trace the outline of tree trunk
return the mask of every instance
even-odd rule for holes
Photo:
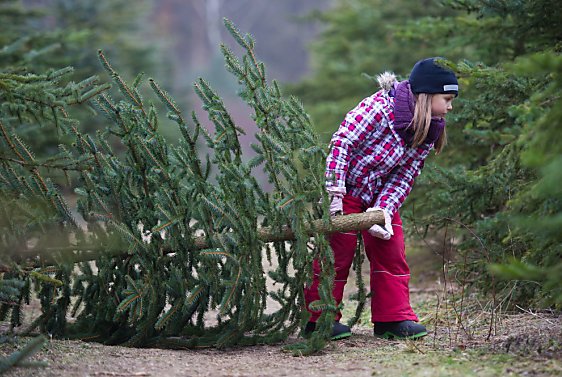
[[[16,262],[21,263],[23,268],[28,267],[36,267],[48,264],[56,264],[62,261],[71,261],[75,263],[98,259],[102,256],[111,256],[118,257],[127,255],[121,250],[100,250],[95,247],[91,247],[87,249],[79,249],[75,247],[66,247],[62,248],[51,248],[42,250],[34,249],[20,253],[12,259]],[[329,222],[319,219],[314,221],[306,226],[307,233],[311,236],[316,233],[327,234],[338,232],[346,232],[359,231],[368,229],[375,224],[384,224],[384,216],[381,210],[368,212],[331,217]],[[258,238],[264,242],[274,242],[279,241],[294,240],[295,236],[290,227],[284,227],[281,229],[276,229],[269,227],[265,227],[258,230]],[[205,236],[199,236],[194,238],[195,250],[205,249],[210,247]],[[5,272],[11,270],[11,268],[0,263],[0,272]],[[178,252],[175,250],[163,250],[163,254],[168,254]]]

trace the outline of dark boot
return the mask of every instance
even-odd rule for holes
[[[425,336],[428,334],[426,328],[422,325],[414,321],[406,320],[407,321],[387,322],[374,322],[374,335],[380,337],[388,339],[417,339]]]
[[[344,325],[337,321],[335,321],[332,329],[331,340],[337,340],[347,338],[351,336],[352,334],[351,330],[349,326]],[[308,322],[303,331],[303,337],[308,338],[316,329],[316,322]]]

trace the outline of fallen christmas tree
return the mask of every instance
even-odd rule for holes
[[[15,161],[3,160],[1,170],[5,214],[26,210],[23,227],[18,228],[18,218],[12,216],[7,226],[16,236],[3,238],[4,281],[24,281],[17,298],[1,305],[0,314],[3,319],[11,311],[13,327],[19,325],[22,306],[29,298],[33,281],[43,310],[30,327],[55,335],[130,346],[193,347],[224,347],[232,345],[281,342],[307,322],[302,289],[311,279],[312,260],[318,257],[322,268],[320,301],[311,304],[324,311],[314,336],[294,349],[306,354],[322,348],[331,328],[336,307],[331,295],[333,276],[333,256],[323,233],[339,230],[364,229],[379,220],[376,212],[344,228],[334,227],[325,211],[324,174],[325,148],[318,143],[308,117],[297,98],[284,98],[276,82],[268,83],[264,65],[255,56],[253,38],[243,35],[227,20],[225,26],[245,52],[240,60],[226,46],[221,46],[227,69],[236,76],[241,87],[239,95],[253,110],[252,119],[258,127],[253,159],[245,159],[238,136],[244,132],[232,119],[218,94],[202,78],[193,86],[215,128],[213,133],[204,128],[194,112],[188,122],[172,98],[152,79],[148,81],[151,88],[168,109],[168,118],[176,123],[183,137],[177,146],[168,144],[158,132],[159,122],[155,105],[146,103],[140,93],[142,74],[130,86],[120,77],[100,51],[100,61],[117,86],[123,99],[115,101],[99,87],[93,104],[108,120],[109,126],[94,138],[80,133],[71,121],[59,121],[61,129],[75,138],[72,147],[61,147],[59,161],[66,161],[63,171],[77,170],[78,210],[87,224],[81,229],[55,186],[37,171],[42,166],[14,135],[3,132],[3,145]],[[64,104],[51,107],[54,120],[65,119]],[[365,289],[360,280],[357,318],[364,303]],[[266,190],[254,176],[263,171],[271,187]],[[210,151],[202,160],[197,147],[202,138]],[[68,324],[68,314],[76,319]],[[355,263],[360,267],[361,253]]]

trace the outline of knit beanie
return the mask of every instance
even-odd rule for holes
[[[428,58],[417,62],[414,66],[409,77],[409,81],[411,89],[414,94],[424,93],[433,94],[437,93],[458,95],[458,82],[454,73],[450,70],[442,67],[435,62],[436,59],[443,59],[441,58]]]

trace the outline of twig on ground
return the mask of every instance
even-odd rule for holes
[[[413,340],[408,340],[408,345],[414,348],[420,353],[425,355],[427,353],[422,350],[416,345],[416,341],[415,339]]]
[[[523,308],[518,305],[515,306],[520,310],[533,316],[543,320],[552,325],[556,325],[555,323],[541,316],[537,313],[532,312],[530,309],[527,309],[527,310]]]
[[[436,294],[437,298],[437,304],[435,314],[434,327],[433,346],[434,350],[436,347],[436,341],[437,331],[438,317],[440,306],[440,298],[438,293]]]

